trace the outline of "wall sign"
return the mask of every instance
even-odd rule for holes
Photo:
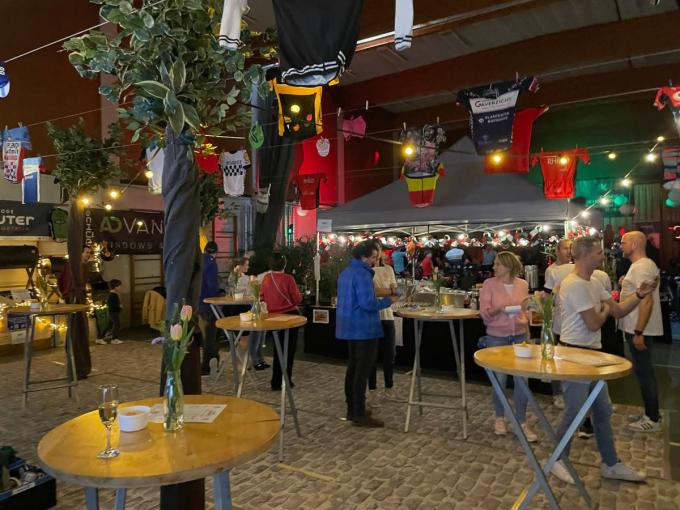
[[[153,254],[162,252],[164,225],[164,216],[162,212],[118,211],[107,211],[103,209],[85,209],[84,241],[87,246],[97,243],[107,242],[109,249],[118,254]]]
[[[38,204],[22,205],[21,203],[12,201],[0,201],[0,236],[46,237],[50,236],[49,220],[53,205],[47,204]]]

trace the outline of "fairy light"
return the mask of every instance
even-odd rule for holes
[[[120,192],[117,190],[112,190],[109,192],[109,196],[114,200],[120,197]]]
[[[81,204],[85,206],[86,206],[90,205],[91,201],[90,198],[86,197],[81,197],[80,200]]]
[[[567,165],[569,162],[569,158],[566,156],[561,156],[559,160],[559,164],[563,166]]]
[[[588,232],[590,236],[594,236],[598,234],[598,230],[596,228],[592,227],[588,230]]]
[[[649,152],[645,157],[646,161],[649,162],[653,162],[657,159],[657,155],[653,152]]]
[[[136,223],[138,227],[142,227],[144,225],[143,221],[140,220],[136,222]]]
[[[492,155],[492,162],[495,164],[500,164],[503,160],[503,154],[500,152],[498,152]]]
[[[110,211],[112,210],[112,205],[107,203],[107,204],[104,205],[105,210]]]
[[[408,144],[403,147],[403,154],[408,157],[413,156],[415,153],[415,148],[413,145],[409,144]]]
[[[152,179],[154,175],[152,171],[150,170],[146,170],[144,174],[147,179]]]
[[[615,160],[617,158],[617,154],[614,152],[609,152],[607,156],[609,160]]]
[[[661,143],[665,141],[665,137],[660,135],[656,139],[657,143]]]
[[[632,184],[632,180],[627,177],[626,177],[621,181],[621,185],[625,187],[630,187]]]
[[[580,213],[580,216],[584,218],[588,218],[590,216],[590,212],[589,210],[585,210]]]
[[[465,240],[466,239],[466,235],[464,234],[459,234],[457,237],[458,240],[461,241]]]
[[[599,198],[599,203],[604,206],[606,206],[610,204],[610,200],[608,197],[604,196],[603,196]]]
[[[551,230],[551,226],[546,224],[542,226],[542,230],[545,232],[549,232]]]

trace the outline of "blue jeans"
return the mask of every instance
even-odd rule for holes
[[[611,415],[612,409],[606,383],[603,389],[595,400],[591,408],[592,416],[592,422],[597,444],[603,462],[609,466],[616,464],[618,460],[613,438],[613,433],[611,425]],[[563,419],[557,431],[557,436],[561,438],[585,402],[595,382],[579,381],[562,381],[562,390],[565,406]],[[568,458],[571,440],[563,452],[562,457]]]
[[[262,346],[264,338],[265,332],[251,332],[248,337],[248,346],[250,359],[253,366],[258,364],[264,362],[262,351]]]
[[[625,338],[629,348],[633,365],[635,375],[638,380],[644,404],[646,416],[657,423],[660,418],[657,387],[657,383],[654,370],[652,363],[652,350],[655,337],[649,336],[644,336],[644,342],[647,348],[647,350],[638,351],[633,344],[633,335],[626,333]]]
[[[504,346],[522,342],[526,340],[526,334],[505,337],[499,337],[487,335],[480,337],[478,344],[480,348]],[[513,376],[515,380],[515,389],[513,393],[513,398],[518,419],[522,423],[526,423],[526,412],[528,401],[527,396],[519,388],[517,382],[518,378]],[[492,400],[496,418],[504,417],[504,410],[500,400],[494,391],[492,392]],[[495,372],[500,384],[501,388],[506,388],[507,374]]]

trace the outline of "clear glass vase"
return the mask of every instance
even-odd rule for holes
[[[555,351],[555,343],[554,334],[552,330],[552,322],[544,322],[542,326],[540,338],[541,354],[542,359],[547,360],[553,360]]]
[[[164,421],[163,423],[165,431],[177,431],[183,429],[184,421],[183,411],[184,397],[180,370],[168,370],[166,373],[165,396],[164,401]]]
[[[254,302],[251,310],[254,314],[255,316],[255,320],[258,321],[264,318],[264,307],[262,301],[258,299]]]
[[[441,290],[436,288],[435,293],[433,308],[435,313],[438,313],[442,311],[442,305]]]

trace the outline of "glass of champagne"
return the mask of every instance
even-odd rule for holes
[[[106,459],[113,458],[119,455],[119,450],[111,447],[111,430],[117,417],[119,401],[117,385],[103,385],[99,387],[99,405],[98,407],[99,417],[106,429],[107,439],[106,448],[97,454],[97,458]]]

